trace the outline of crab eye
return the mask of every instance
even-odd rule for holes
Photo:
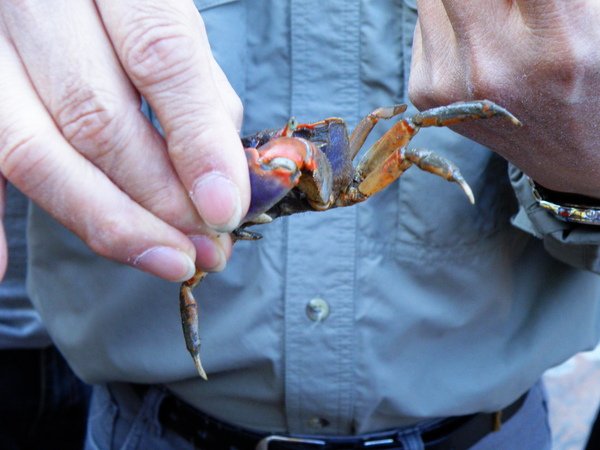
[[[292,137],[292,136],[295,132],[297,128],[298,124],[295,118],[296,117],[291,117],[286,124],[286,125],[283,129],[279,131],[277,135],[281,137],[281,136],[286,137]]]
[[[287,126],[289,131],[294,132],[296,129],[298,125],[298,123],[295,117],[291,117],[288,121],[288,125]]]

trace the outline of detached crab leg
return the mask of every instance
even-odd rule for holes
[[[471,102],[461,102],[428,110],[418,113],[412,117],[403,119],[398,122],[371,147],[360,162],[356,170],[355,177],[358,192],[349,191],[345,199],[343,195],[340,199],[344,205],[353,203],[362,195],[365,199],[380,191],[399,178],[411,165],[415,164],[423,170],[439,176],[445,179],[459,184],[471,202],[474,202],[472,191],[462,176],[458,168],[450,161],[426,149],[407,149],[406,146],[421,128],[433,126],[444,127],[468,121],[490,118],[494,116],[505,117],[515,125],[520,126],[518,119],[505,109],[487,100]]]
[[[182,322],[183,331],[187,349],[191,355],[200,377],[206,380],[207,376],[202,366],[200,356],[200,339],[198,329],[198,308],[196,300],[191,291],[206,277],[207,273],[198,270],[193,277],[183,283],[180,288],[180,311]]]

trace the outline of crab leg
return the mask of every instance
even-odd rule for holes
[[[201,344],[198,329],[198,308],[197,303],[192,293],[193,288],[195,287],[206,277],[207,273],[199,270],[197,270],[194,276],[183,283],[180,288],[180,311],[182,322],[183,332],[187,349],[191,355],[200,377],[206,380],[207,376],[202,366],[200,356],[200,346]]]
[[[350,158],[354,159],[362,147],[368,136],[379,120],[392,118],[406,111],[408,105],[404,104],[387,107],[382,107],[378,108],[366,116],[356,125],[349,138]]]
[[[496,116],[505,117],[517,126],[521,125],[520,121],[513,115],[505,109],[488,100],[468,102],[459,102],[445,106],[434,108],[418,113],[411,117],[400,120],[369,149],[356,168],[355,177],[356,184],[350,187],[349,192],[341,198],[340,203],[344,205],[363,200],[386,187],[393,182],[407,169],[414,163],[422,169],[459,184],[472,203],[473,197],[471,190],[454,164],[430,151],[422,149],[411,150],[405,147],[421,128],[433,126],[442,127],[474,120],[490,118]]]
[[[368,174],[358,187],[359,192],[366,197],[368,197],[380,191],[399,178],[408,168],[414,164],[423,170],[443,178],[449,181],[458,183],[471,203],[474,204],[474,197],[471,189],[455,164],[429,150],[420,148],[414,149],[409,149],[402,147],[393,153],[372,172]]]
[[[398,149],[407,146],[408,143],[421,128],[434,126],[443,127],[474,120],[490,118],[496,116],[505,117],[517,126],[521,125],[520,121],[507,110],[488,100],[479,100],[481,101],[459,102],[423,111],[411,117],[400,120],[370,148],[357,166],[356,172],[360,181],[380,167],[387,158]]]
[[[453,103],[449,105],[434,108],[415,114],[412,118],[406,119],[413,123],[416,127],[428,127],[432,126],[443,127],[449,126],[467,121],[490,118],[496,116],[504,117],[511,121],[515,126],[521,126],[521,123],[514,115],[504,108],[488,100],[476,100],[478,101],[460,102]]]
[[[365,154],[357,166],[355,179],[360,183],[369,175],[377,171],[377,168],[382,166],[389,156],[399,149],[404,148],[418,131],[418,127],[415,127],[408,119],[402,119],[392,126]],[[398,173],[396,177],[389,182],[391,183],[404,172],[407,167]]]

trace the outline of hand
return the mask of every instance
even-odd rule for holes
[[[455,101],[487,98],[507,108],[523,122],[524,128],[517,130],[497,121],[484,121],[456,127],[457,131],[482,143],[505,157],[545,187],[559,191],[583,194],[600,198],[600,99],[598,88],[600,84],[600,2],[593,0],[480,0],[472,3],[459,0],[419,0],[418,4],[419,18],[415,34],[410,90],[411,97],[417,107],[426,108]]]
[[[194,262],[206,271],[223,269],[232,242],[226,232],[235,228],[245,213],[249,202],[249,185],[246,159],[238,136],[242,115],[242,105],[212,55],[201,19],[191,0],[74,0],[2,0],[0,10],[0,171],[8,180],[86,242],[95,252],[170,280],[183,280],[194,274]],[[165,132],[165,140],[153,128],[140,111],[140,93],[150,102]]]

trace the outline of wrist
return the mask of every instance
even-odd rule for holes
[[[600,226],[600,199],[578,194],[568,193],[556,191],[546,188],[535,182],[533,179],[529,178],[530,183],[533,195],[538,205],[559,219],[568,222],[578,223],[590,225]]]

